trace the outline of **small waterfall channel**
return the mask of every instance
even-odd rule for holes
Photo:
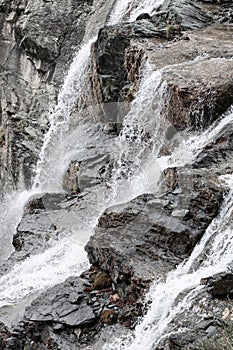
[[[178,330],[175,325],[172,330],[172,323],[178,314],[187,313],[204,287],[205,286],[200,284],[201,279],[226,271],[232,267],[232,261],[233,241],[232,237],[233,227],[232,217],[233,213],[233,174],[219,176],[219,180],[226,189],[226,193],[219,214],[210,224],[201,240],[196,246],[188,260],[177,266],[177,268],[169,273],[166,278],[155,282],[151,287],[146,297],[146,303],[149,303],[149,309],[136,327],[135,332],[121,338],[114,339],[111,343],[104,346],[103,350],[153,350],[164,339],[169,335],[173,335],[186,330],[185,327]],[[231,130],[233,119],[232,107],[221,119],[216,122],[201,134],[196,135],[192,135],[188,138],[182,140],[171,156],[165,158],[163,162],[165,169],[168,164],[174,166],[179,166],[187,164],[192,164],[203,148],[215,140],[222,131],[227,127]]]

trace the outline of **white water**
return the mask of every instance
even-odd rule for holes
[[[165,333],[168,325],[180,311],[189,309],[189,307],[202,287],[199,279],[211,276],[222,271],[226,271],[228,267],[232,262],[232,251],[233,247],[232,232],[232,225],[229,225],[229,219],[232,215],[233,209],[233,190],[231,190],[225,201],[221,212],[218,217],[214,220],[207,230],[202,240],[194,250],[189,260],[184,265],[180,265],[177,269],[169,274],[165,282],[155,284],[151,289],[148,295],[148,299],[152,301],[150,309],[139,326],[137,326],[134,340],[125,347],[114,348],[115,350],[119,349],[136,350],[143,349],[148,350],[152,349],[153,345],[157,344]],[[190,273],[190,268],[195,260],[202,252],[208,242],[208,252],[204,262],[194,271]],[[183,291],[189,291],[183,300],[176,304],[175,300],[179,295]],[[233,189],[233,176],[229,176],[228,183],[230,188]]]
[[[134,21],[140,14],[144,13],[153,14],[153,11],[159,7],[162,3],[163,5],[164,0],[147,0],[142,2],[139,0],[135,0],[134,5],[135,9],[131,12],[130,17],[130,21]]]
[[[86,69],[89,61],[91,45],[95,40],[97,38],[93,38],[83,45],[72,63],[63,85],[62,89],[58,96],[58,101],[57,105],[52,113],[50,120],[50,127],[45,137],[39,157],[33,188],[41,192],[43,191],[56,192],[62,191],[61,185],[61,181],[64,170],[64,165],[65,149],[63,144],[65,135],[69,129],[69,120],[73,108],[77,98],[82,92]]]
[[[203,287],[200,283],[201,279],[226,271],[231,265],[233,261],[232,253],[233,249],[233,223],[232,219],[233,215],[233,175],[226,175],[218,178],[228,190],[228,194],[225,198],[220,213],[210,224],[201,240],[196,246],[187,262],[181,264],[167,275],[166,279],[157,281],[153,285],[147,295],[146,300],[151,302],[149,309],[141,322],[136,328],[134,334],[130,334],[122,339],[113,339],[110,344],[106,344],[102,350],[152,350],[164,338],[168,336],[168,326],[172,328],[171,323],[177,315],[184,311],[188,311],[196,297],[200,292]],[[231,127],[233,119],[232,108],[228,114],[224,115],[221,120],[215,123],[199,136],[191,136],[188,140],[184,140],[182,144],[169,159],[173,159],[172,166],[176,165],[174,158],[181,165],[187,164],[187,157],[185,156],[184,149],[188,148],[188,153],[191,157],[188,163],[192,162],[203,147],[214,141],[219,134],[226,126]],[[182,329],[174,329],[170,333],[182,332]],[[178,297],[182,294],[183,296],[178,303]],[[205,258],[198,262],[201,255]]]
[[[142,0],[144,1],[138,0],[120,0],[116,2],[114,9],[110,17],[109,24],[111,25],[119,23],[122,21],[127,21],[127,20],[131,22],[135,21],[136,19],[140,14],[147,13],[151,15],[161,4],[163,4],[164,0]]]
[[[114,153],[118,156],[115,157],[115,164],[113,172],[113,196],[116,200],[120,198],[123,202],[125,194],[129,192],[134,196],[153,191],[152,187],[156,188],[161,171],[161,167],[158,161],[157,157],[164,140],[164,135],[166,131],[165,122],[161,111],[163,107],[164,97],[166,90],[166,84],[161,81],[161,71],[153,71],[150,65],[146,64],[141,82],[137,93],[134,100],[131,105],[131,109],[124,119],[122,131],[117,140]]]
[[[160,71],[152,73],[147,65],[136,99],[132,104],[131,110],[125,118],[123,129],[114,151],[118,150],[115,161],[114,184],[114,193],[111,201],[105,202],[109,195],[102,192],[102,188],[96,192],[96,202],[90,204],[80,217],[75,216],[71,229],[59,240],[52,240],[50,246],[44,253],[36,255],[17,265],[7,274],[0,279],[0,306],[14,305],[37,292],[63,281],[71,275],[78,275],[89,265],[83,249],[84,242],[93,231],[94,222],[102,211],[109,205],[129,200],[142,193],[154,191],[156,187],[162,164],[157,158],[165,136],[165,127],[163,118],[161,113],[166,86],[161,83]],[[233,246],[232,237],[232,229],[228,222],[232,212],[232,194],[231,190],[219,216],[213,221],[199,245],[195,248],[189,260],[168,275],[165,281],[156,282],[149,292],[147,299],[152,301],[151,307],[141,323],[136,329],[135,334],[126,341],[121,339],[106,345],[105,349],[122,350],[150,350],[164,335],[169,324],[174,316],[190,306],[194,298],[202,288],[199,284],[200,279],[224,270],[232,260],[231,253]],[[34,184],[33,191],[23,193],[18,196],[12,213],[8,218],[13,230],[22,213],[22,205],[34,191],[61,191],[61,180],[64,170],[72,159],[77,158],[85,153],[89,138],[96,138],[96,143],[101,135],[95,134],[96,130],[87,125],[83,124],[70,133],[69,128],[69,120],[77,95],[82,92],[84,74],[88,62],[91,43],[94,39],[83,46],[75,59],[65,80],[63,88],[58,98],[58,104],[51,117],[51,126],[46,136],[41,152]],[[201,135],[194,136],[184,143],[190,158],[184,155],[184,147],[173,154],[173,161],[182,164],[189,158],[191,163],[204,146],[211,142],[225,126],[232,122],[232,112]],[[115,8],[115,13],[110,20],[111,24],[120,21],[128,10],[129,2],[118,1]],[[130,14],[130,20],[145,12],[151,12],[159,2],[144,1]],[[193,264],[201,253],[208,242],[210,249],[207,260],[195,269],[192,269]],[[177,305],[175,301],[182,291],[187,291],[185,296]],[[228,177],[228,184],[232,189],[232,178]],[[151,115],[156,115],[155,119],[151,119]],[[8,208],[12,208],[11,200]],[[10,220],[15,215],[14,222]],[[4,230],[10,230],[6,226]],[[85,238],[80,239],[84,234]]]
[[[74,60],[66,77],[61,91],[58,97],[58,102],[50,117],[50,127],[44,141],[40,154],[33,186],[31,191],[25,191],[19,194],[15,193],[4,202],[7,215],[0,218],[1,222],[2,235],[9,243],[9,236],[12,236],[23,212],[23,206],[32,194],[45,192],[62,192],[61,178],[70,161],[78,158],[86,152],[90,138],[98,140],[101,136],[96,133],[95,127],[81,122],[78,128],[70,132],[70,117],[77,102],[77,96],[81,97],[84,89],[85,71],[88,64],[91,45],[95,39],[93,38],[82,46]],[[53,239],[48,244],[49,248],[44,253],[33,256],[14,266],[12,270],[0,278],[0,306],[15,305],[21,302],[38,292],[63,281],[71,275],[79,275],[88,265],[86,254],[83,247],[89,237],[93,232],[93,226],[101,212],[111,203],[105,199],[112,196],[104,194],[102,188],[93,190],[96,200],[94,204],[92,196],[86,206],[85,210],[79,214],[71,212],[67,219],[67,228],[57,227],[65,232],[59,240]],[[119,22],[124,15],[124,11],[116,2],[115,16]],[[131,199],[138,194],[137,184],[133,191],[123,198]],[[10,249],[4,248],[5,257],[10,253]],[[112,204],[120,201],[122,196],[119,196]],[[3,315],[6,322],[8,317]],[[51,222],[55,219],[51,215]]]
[[[1,240],[0,251],[0,262],[5,261],[13,250],[12,244],[9,240],[9,235],[15,232],[15,228],[22,216],[23,212],[23,207],[22,203],[25,203],[32,194],[28,191],[24,191],[21,193],[16,193],[10,194],[5,196],[0,215]]]
[[[191,135],[186,141],[185,138],[180,145],[175,151],[169,159],[170,162],[178,165],[184,165],[184,156],[187,155],[185,163],[188,164],[192,164],[203,149],[205,147],[209,144],[215,141],[219,135],[226,127],[230,127],[233,123],[233,109],[231,108],[229,112],[222,116],[222,118],[213,123],[211,126],[200,134],[195,135]]]

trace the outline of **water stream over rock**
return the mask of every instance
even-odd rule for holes
[[[232,209],[233,181],[232,177],[233,141],[232,123],[233,87],[231,72],[233,68],[232,28],[208,33],[208,29],[216,20],[221,21],[225,8],[218,4],[214,5],[213,13],[197,1],[193,5],[189,0],[118,1],[97,2],[85,5],[86,19],[80,47],[71,64],[47,120],[49,125],[39,152],[37,144],[29,176],[19,161],[19,182],[15,181],[15,191],[3,196],[0,218],[1,235],[0,302],[0,319],[11,330],[0,329],[0,349],[13,350],[62,349],[140,350],[185,349],[192,341],[186,337],[195,327],[187,316],[191,311],[194,319],[206,320],[206,304],[214,305],[209,293],[215,282],[208,279],[223,273],[232,273]],[[17,18],[28,9],[15,4],[10,10],[2,0],[3,21],[11,23],[17,35]],[[24,37],[19,45],[30,45],[29,55],[36,54],[37,40]],[[5,162],[5,146],[10,147],[10,133],[0,139],[4,152],[0,161]],[[18,171],[14,168],[11,176],[2,180],[6,193]],[[36,62],[39,80],[43,65],[43,40],[40,62]],[[119,322],[119,335],[113,334],[117,328],[106,328]],[[227,292],[221,292],[224,296],[232,294],[231,285],[228,281]],[[105,328],[111,339],[107,341],[103,335]],[[8,126],[4,116],[3,127]],[[34,136],[29,139],[33,144]]]

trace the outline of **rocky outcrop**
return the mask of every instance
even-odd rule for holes
[[[92,99],[96,103],[100,121],[104,127],[98,125],[84,154],[72,161],[63,178],[63,187],[69,194],[44,194],[31,198],[25,207],[23,217],[12,240],[16,251],[2,270],[7,271],[14,262],[44,251],[52,241],[58,240],[64,233],[64,227],[68,231],[82,224],[93,220],[93,213],[102,209],[97,203],[112,177],[113,158],[111,145],[115,137],[111,132],[119,133],[121,126],[121,112],[118,106],[122,102],[126,111],[138,87],[143,63],[147,60],[154,70],[160,69],[162,79],[166,84],[167,101],[164,105],[165,122],[169,121],[174,131],[198,130],[205,129],[228,110],[233,101],[232,62],[232,30],[212,23],[220,18],[226,8],[216,4],[214,14],[205,12],[207,5],[198,8],[199,2],[167,0],[152,17],[146,14],[139,17],[136,22],[102,28],[92,48],[92,61],[89,73],[92,86]],[[167,168],[162,174],[160,187],[158,193],[141,195],[129,202],[107,208],[100,217],[94,234],[85,247],[93,267],[80,277],[70,278],[63,283],[47,290],[37,297],[27,309],[24,319],[13,332],[0,325],[0,345],[3,349],[32,350],[73,350],[94,342],[93,349],[99,348],[95,343],[102,328],[105,340],[110,325],[117,323],[133,329],[136,317],[143,315],[142,298],[153,280],[164,276],[188,257],[210,223],[219,211],[225,191],[218,179],[219,174],[232,173],[228,165],[232,158],[232,132],[229,128],[221,131],[216,138],[201,150],[192,165]],[[28,171],[36,160],[36,153],[43,134],[47,127],[47,119],[40,109],[48,110],[48,92],[53,89],[52,100],[56,95],[58,82],[66,59],[70,58],[69,43],[78,44],[83,36],[85,24],[78,35],[75,26],[84,23],[89,12],[92,1],[80,1],[63,9],[64,4],[49,4],[28,3],[27,8],[19,2],[8,3],[1,1],[2,33],[8,38],[13,35],[15,45],[7,59],[7,67],[13,69],[13,60],[17,58],[20,63],[19,75],[13,75],[16,82],[15,94],[6,88],[2,106],[2,127],[0,131],[0,143],[4,150],[2,164],[9,163],[7,180],[2,169],[5,187],[30,186],[31,170],[27,176],[20,164],[25,164]],[[225,296],[232,293],[232,275],[225,274],[201,282],[208,284],[196,302],[197,308],[182,314],[170,324],[171,330],[190,327],[190,331],[166,339],[155,349],[185,349],[198,338],[210,336],[221,324],[209,316],[218,303],[209,296]],[[33,89],[36,109],[22,111],[20,102],[29,98]],[[40,22],[46,35],[35,35],[35,19],[45,15],[51,19]],[[12,157],[18,150],[10,140],[17,140],[19,133],[23,155],[21,160]],[[19,76],[25,81],[25,91],[18,96]],[[161,153],[169,154],[172,150],[165,146]],[[204,308],[202,323],[197,312]],[[30,133],[31,137],[25,144],[26,133]],[[31,71],[35,79],[32,86]],[[41,90],[45,91],[42,102],[41,95]],[[36,119],[37,114],[42,116],[40,120]],[[27,156],[31,163],[28,169]],[[51,34],[53,26],[58,28]],[[221,304],[221,311],[226,304]],[[27,107],[32,105],[29,100]]]
[[[73,55],[73,50],[79,46],[85,34],[85,26],[90,14],[92,4],[91,0],[68,3],[61,1],[56,2],[32,1],[10,1],[1,0],[0,5],[0,39],[1,43],[0,56],[0,71],[2,83],[0,93],[1,154],[0,165],[0,181],[1,189],[5,191],[20,188],[30,188],[33,171],[44,134],[48,126],[48,111],[55,105],[58,88],[62,80],[64,72],[68,67]]]
[[[131,24],[124,24],[120,26],[106,27],[101,30],[97,40],[93,47],[92,58],[92,88],[94,103],[100,106],[99,112],[101,121],[107,125],[116,125],[109,129],[120,132],[122,120],[122,115],[128,108],[127,103],[131,101],[138,86],[139,70],[145,59],[152,63],[155,69],[163,69],[163,79],[167,82],[170,99],[169,107],[167,114],[170,123],[177,129],[183,129],[188,127],[197,128],[208,126],[224,112],[228,109],[232,102],[232,81],[230,74],[232,67],[232,61],[227,59],[232,56],[231,36],[213,23],[213,19],[188,1],[185,0],[181,2],[166,1],[152,18],[141,19]],[[201,36],[195,32],[185,30],[190,29],[197,29],[201,30]],[[204,28],[208,25],[213,25],[213,30]],[[111,61],[111,65],[105,63]]]
[[[182,29],[194,29],[206,27],[212,20],[198,8],[193,5],[188,1],[185,0],[181,2],[171,1],[166,1],[161,7],[156,15],[152,18],[143,16],[139,17],[136,22],[106,27],[101,30],[92,51],[92,89],[94,101],[100,108],[101,120],[109,124],[115,124],[112,130],[119,131],[121,124],[121,114],[126,110],[119,108],[119,103],[121,103],[132,100],[132,93],[136,90],[140,64],[142,59],[142,52],[136,53],[130,49],[131,43],[134,39],[141,40],[147,38],[157,38],[161,42],[173,39],[177,36],[179,37]],[[132,82],[132,73],[135,79]]]
[[[212,22],[212,18],[206,13],[202,12],[202,10],[194,4],[189,1],[185,0],[176,1],[170,0],[165,0],[163,4],[159,8],[157,13],[152,17],[152,21],[157,24],[155,25],[161,26],[162,23],[172,25],[180,25],[182,29],[186,30],[191,29],[191,30],[203,28]]]
[[[4,325],[0,326],[2,344],[4,349],[14,350],[57,349],[72,349],[82,348],[82,346],[93,340],[97,333],[107,325],[111,325],[115,324],[123,311],[123,304],[120,297],[110,279],[103,271],[94,269],[87,273],[83,273],[81,277],[69,278],[65,282],[50,289],[43,293],[26,309],[24,321],[19,323],[17,327],[10,331]]]
[[[224,272],[226,273],[221,273],[201,280],[201,283],[206,285],[209,292],[213,297],[226,298],[231,298],[233,294],[233,276],[231,272]]]
[[[107,209],[100,218],[95,232],[86,247],[91,264],[97,265],[109,273],[115,283],[124,285],[126,289],[140,294],[150,281],[173,268],[190,254],[193,248],[217,213],[222,199],[222,190],[213,183],[211,184],[204,174],[199,174],[191,171],[186,177],[186,185],[183,181],[180,187],[178,182],[170,184],[170,190],[161,196],[145,195],[137,198],[131,202]],[[181,176],[176,169],[171,170]],[[192,187],[190,187],[190,176],[192,183]],[[168,172],[164,175],[168,178]],[[182,175],[184,180],[184,172]]]
[[[71,162],[63,176],[62,185],[64,190],[71,194],[76,194],[85,191],[85,189],[100,185],[106,184],[111,179],[112,161],[111,153],[112,151],[112,145],[115,141],[114,136],[108,133],[101,131],[99,126],[95,131],[94,139],[88,141],[88,149],[86,149],[84,154],[80,155],[79,159],[75,160]]]

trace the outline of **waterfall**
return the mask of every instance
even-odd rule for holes
[[[168,275],[165,282],[158,282],[153,285],[146,299],[153,301],[150,308],[140,324],[136,327],[135,338],[127,343],[126,347],[122,346],[114,347],[115,350],[119,349],[136,350],[142,349],[149,350],[153,349],[153,346],[158,345],[159,342],[166,333],[166,329],[168,325],[174,318],[178,314],[184,310],[188,310],[195,297],[203,286],[200,286],[200,279],[211,276],[222,271],[226,271],[229,265],[232,261],[232,251],[233,247],[232,236],[232,228],[228,218],[232,215],[233,209],[233,176],[227,176],[224,180],[230,189],[229,193],[225,199],[219,216],[211,223],[201,241],[194,250],[188,261],[177,268]],[[193,271],[190,269],[194,261],[202,252],[208,242],[208,252],[204,261],[198,268]],[[185,297],[176,304],[177,297],[183,292],[186,292]],[[106,348],[111,350],[111,346]]]
[[[201,240],[195,247],[191,255],[187,261],[181,264],[167,275],[166,279],[156,281],[151,287],[146,297],[146,302],[149,302],[149,309],[136,327],[134,334],[130,334],[121,338],[113,339],[110,344],[106,344],[102,350],[151,350],[155,348],[162,339],[178,332],[182,333],[182,329],[173,329],[168,331],[168,327],[177,315],[184,311],[188,311],[204,286],[200,284],[200,280],[218,273],[227,271],[232,263],[232,253],[233,249],[232,230],[233,198],[233,175],[223,175],[218,178],[224,187],[228,189],[227,193],[222,204],[220,213],[210,224]],[[183,140],[181,144],[171,157],[173,166],[190,163],[194,160],[203,147],[214,141],[224,128],[232,125],[233,117],[232,108],[224,115],[204,132],[200,135],[196,136],[190,136],[187,140]],[[184,149],[186,149],[191,158],[184,157]],[[205,259],[200,259],[203,255]],[[181,300],[177,297],[182,296]]]
[[[170,126],[166,118],[167,84],[163,80],[163,69],[155,71],[147,61],[141,72],[141,79],[138,90],[128,112],[124,118],[122,130],[114,143],[108,146],[113,162],[112,178],[108,187],[99,186],[88,192],[85,204],[81,211],[59,212],[60,218],[55,217],[62,225],[58,228],[61,236],[50,239],[44,252],[30,257],[23,261],[14,265],[10,271],[0,278],[0,316],[6,322],[11,322],[9,314],[14,313],[15,305],[25,305],[40,292],[63,281],[70,276],[78,276],[90,266],[84,248],[85,243],[93,233],[95,224],[102,212],[109,206],[128,201],[144,193],[156,193],[159,178],[162,170],[170,166],[181,166],[193,163],[204,148],[216,139],[226,126],[232,125],[233,117],[232,109],[201,134],[188,134],[186,139],[177,132],[178,143],[170,155],[162,157],[160,153],[167,141],[166,134]],[[145,298],[150,307],[134,331],[125,338],[111,339],[111,343],[107,343],[103,349],[108,350],[152,350],[168,333],[168,325],[170,334],[178,331],[170,326],[175,316],[188,309],[201,290],[200,279],[226,270],[232,261],[231,253],[233,248],[231,218],[233,211],[233,176],[227,175],[218,179],[228,189],[220,213],[210,224],[201,240],[194,249],[189,259],[172,271],[163,279],[154,282]],[[90,138],[98,144],[103,136],[94,123],[82,122],[82,97],[86,97],[85,74],[89,63],[91,46],[96,37],[88,37],[78,52],[65,78],[64,83],[58,97],[58,102],[50,116],[50,127],[45,137],[38,161],[32,190],[13,194],[5,198],[4,207],[0,219],[2,231],[2,245],[8,244],[17,224],[22,216],[24,204],[32,194],[47,192],[62,192],[62,177],[70,162],[88,154],[88,145]],[[163,1],[117,0],[107,23],[111,25],[126,20],[133,21],[142,13],[152,13]],[[3,261],[12,250],[4,247]],[[75,112],[78,119],[74,128],[72,117]],[[206,257],[204,261],[199,258],[203,253]],[[80,101],[77,107],[77,95]],[[182,299],[177,298],[182,294]],[[49,214],[51,219],[53,214]]]
[[[62,192],[61,180],[64,172],[72,159],[77,159],[79,155],[87,151],[88,142],[92,138],[97,140],[101,137],[96,130],[94,125],[80,122],[72,131],[72,114],[77,107],[77,97],[83,94],[85,90],[85,74],[89,61],[91,45],[96,38],[89,38],[83,45],[78,52],[72,63],[61,90],[58,96],[58,102],[50,116],[50,127],[45,137],[40,153],[35,174],[34,183],[31,190],[20,193],[13,193],[3,204],[6,209],[2,213],[7,213],[7,217],[1,215],[2,241],[5,245],[8,240],[9,249],[4,248],[6,258],[12,250],[9,242],[22,215],[24,205],[31,195],[46,192]],[[67,217],[60,218],[61,225],[58,229],[63,232],[59,239],[55,237],[48,242],[47,249],[44,253],[33,255],[28,259],[17,264],[6,274],[0,278],[0,304],[3,308],[0,314],[3,321],[7,323],[16,312],[15,306],[29,302],[37,293],[63,281],[70,276],[77,276],[89,266],[86,254],[83,247],[93,231],[94,225],[98,217],[108,205],[119,202],[120,195],[117,199],[105,194],[101,188],[94,193],[96,199],[87,199],[87,208],[77,218],[77,213],[72,213]],[[114,15],[118,22],[123,18],[126,10],[122,9],[120,0],[115,3]],[[163,89],[159,77],[156,73],[150,81],[156,84],[152,94],[161,85],[160,93]],[[117,145],[126,140],[126,131],[129,126],[127,121]],[[137,185],[134,192],[123,198],[128,200],[143,192],[143,188],[138,191]],[[143,101],[140,92],[134,106],[135,111]],[[122,166],[123,160],[123,153],[116,157],[115,163]],[[144,82],[149,88],[150,77],[145,76]],[[138,168],[139,170],[142,157],[138,156]],[[130,162],[130,147],[128,147],[127,156]],[[152,107],[159,111],[159,105]],[[111,199],[106,202],[104,201],[106,197]],[[53,222],[52,214],[48,214]],[[145,10],[141,6],[139,11]],[[145,0],[145,6],[149,5]],[[149,97],[147,103],[151,103]],[[81,103],[78,109],[82,109]],[[162,96],[158,95],[157,100]],[[131,169],[137,173],[136,169]],[[146,144],[144,148],[146,153]]]
[[[132,194],[132,198],[144,193],[153,192],[153,188],[156,188],[159,177],[162,169],[158,161],[158,155],[164,140],[166,131],[166,122],[163,117],[163,104],[166,99],[166,84],[162,80],[160,70],[153,72],[152,67],[149,63],[146,63],[139,88],[134,100],[131,105],[130,111],[124,118],[122,130],[116,142],[114,153],[115,155],[115,163],[113,171],[113,197],[117,203],[125,200],[125,196],[128,192]]]
[[[164,0],[142,0],[144,1],[138,0],[120,0],[116,2],[114,9],[110,17],[109,24],[111,25],[116,24],[122,21],[123,20],[127,20],[131,22],[135,21],[138,16],[143,13],[145,13],[152,14],[154,10],[156,10],[162,3],[163,5]],[[127,17],[128,14],[128,19]]]
[[[91,45],[97,39],[93,38],[83,45],[72,63],[64,82],[62,89],[58,96],[58,102],[50,118],[50,126],[43,143],[39,157],[33,187],[33,189],[38,189],[40,191],[58,192],[62,191],[61,185],[61,181],[64,171],[68,164],[64,164],[65,152],[66,131],[69,131],[69,126],[70,116],[78,95],[82,94],[85,75],[85,71],[89,61]]]
[[[163,5],[164,0],[155,0],[157,1],[151,0],[147,0],[143,2],[139,1],[141,0],[136,0],[134,6],[134,10],[131,12],[130,17],[130,21],[134,21],[141,13],[147,13],[151,15],[155,9],[157,9],[162,3]]]

